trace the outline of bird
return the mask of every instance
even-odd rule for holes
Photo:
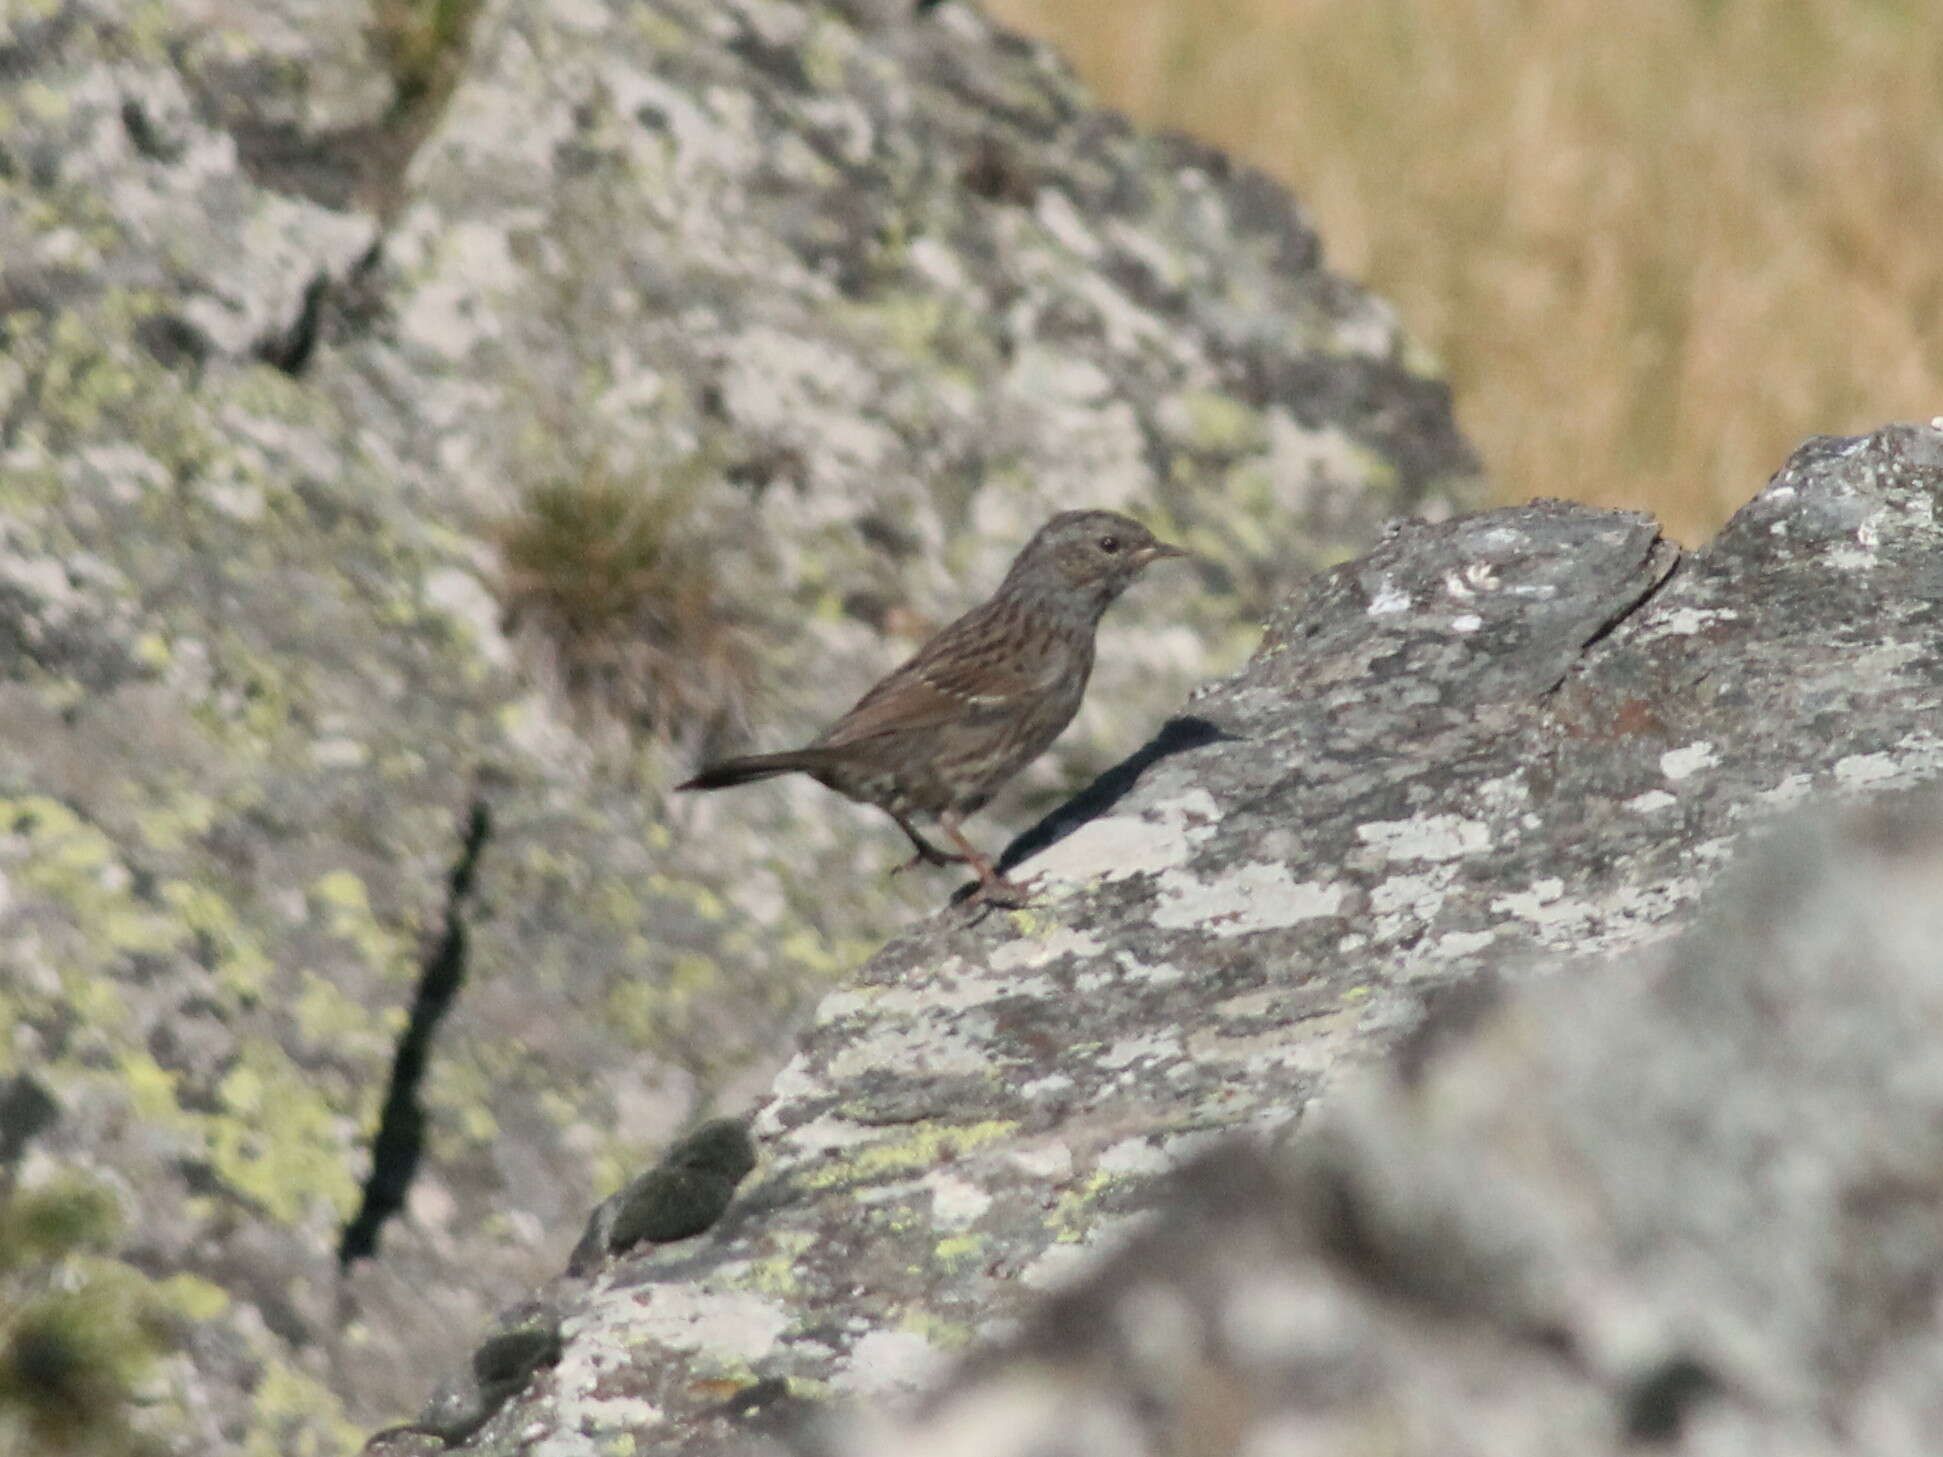
[[[1096,630],[1104,613],[1150,563],[1190,554],[1155,537],[1145,526],[1121,513],[1095,509],[1063,511],[1046,522],[1019,552],[994,595],[940,630],[803,749],[735,757],[706,766],[676,790],[715,790],[800,771],[853,801],[880,808],[894,820],[917,851],[898,871],[917,865],[969,864],[978,877],[974,898],[1004,907],[1028,904],[1028,897],[963,835],[962,820],[984,806],[1004,784],[1046,750],[1073,719],[1082,701],[1094,660]],[[935,824],[954,849],[946,852],[925,838],[918,824]]]

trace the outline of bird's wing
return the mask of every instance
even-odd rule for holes
[[[989,603],[943,629],[912,658],[882,680],[818,740],[818,747],[836,747],[887,734],[930,728],[983,710],[1000,711],[1052,690],[1072,669],[1058,652],[1044,650],[1044,638],[1009,614],[989,610],[1000,604]]]

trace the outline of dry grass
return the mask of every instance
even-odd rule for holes
[[[1511,0],[986,0],[1000,18],[1055,41],[1105,99],[1148,122],[1190,130],[1287,181],[1312,212],[1335,264],[1391,298],[1448,365],[1463,422],[1507,500],[1542,494],[1652,509],[1683,539],[1701,538],[1754,491],[1799,439],[1943,412],[1943,28],[1929,0]]]
[[[509,633],[530,645],[585,729],[618,726],[631,741],[655,740],[676,745],[689,757],[705,757],[746,732],[746,711],[758,668],[752,637],[715,576],[713,555],[694,522],[692,504],[705,470],[694,462],[658,481],[616,477],[596,460],[571,477],[542,481],[526,491],[521,512],[494,528],[501,559],[499,593]]]
[[[30,1191],[16,1192],[6,1171],[0,1169],[0,1457],[161,1457],[159,1446],[137,1435],[128,1421],[138,1390],[150,1377],[155,1357],[176,1325],[134,1273],[105,1256],[116,1240],[120,1221],[113,1195],[76,1177]]]
[[[373,0],[371,32],[395,83],[394,121],[417,111],[435,111],[443,105],[463,71],[471,34],[484,0]]]

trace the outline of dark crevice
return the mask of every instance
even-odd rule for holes
[[[156,124],[140,101],[132,96],[122,101],[121,118],[131,144],[138,154],[149,160],[171,165],[180,162],[187,149],[182,142],[169,136]]]
[[[1632,1381],[1620,1400],[1625,1436],[1634,1444],[1667,1444],[1678,1438],[1693,1410],[1707,1400],[1722,1394],[1723,1384],[1705,1364],[1690,1355],[1676,1353]]]
[[[425,1116],[418,1098],[436,1028],[462,988],[466,970],[465,907],[473,888],[478,861],[491,832],[491,814],[484,800],[476,800],[470,808],[461,850],[449,877],[443,932],[423,967],[409,1021],[398,1045],[392,1075],[372,1150],[372,1165],[357,1214],[344,1229],[338,1253],[341,1268],[376,1253],[382,1225],[405,1205],[423,1151]]]
[[[207,333],[180,315],[164,310],[144,316],[134,325],[134,337],[163,368],[183,371],[193,382],[199,382],[203,371],[216,346]]]
[[[16,1162],[35,1138],[58,1122],[61,1109],[53,1095],[36,1079],[22,1072],[0,1084],[0,1171]]]
[[[330,342],[340,343],[368,335],[386,316],[384,257],[384,240],[381,235],[352,265],[343,278],[333,281],[328,301],[331,306],[324,331]]]
[[[321,313],[330,288],[330,279],[320,272],[305,287],[297,314],[286,328],[274,332],[257,342],[254,352],[260,360],[293,377],[301,375],[313,356],[319,338]]]
[[[1675,580],[1687,558],[1679,546],[1663,537],[1656,537],[1648,550],[1647,562],[1651,577],[1644,589],[1621,605],[1587,635],[1565,671],[1547,687],[1541,697],[1554,695],[1572,675],[1581,669],[1592,650],[1610,636],[1623,624],[1639,615]]]

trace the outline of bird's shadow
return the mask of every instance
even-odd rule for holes
[[[1197,716],[1185,715],[1170,719],[1148,743],[1124,761],[1099,775],[1091,784],[1013,839],[1001,856],[997,866],[1001,874],[1064,839],[1086,823],[1105,814],[1132,789],[1147,768],[1169,756],[1218,742],[1240,738]]]

